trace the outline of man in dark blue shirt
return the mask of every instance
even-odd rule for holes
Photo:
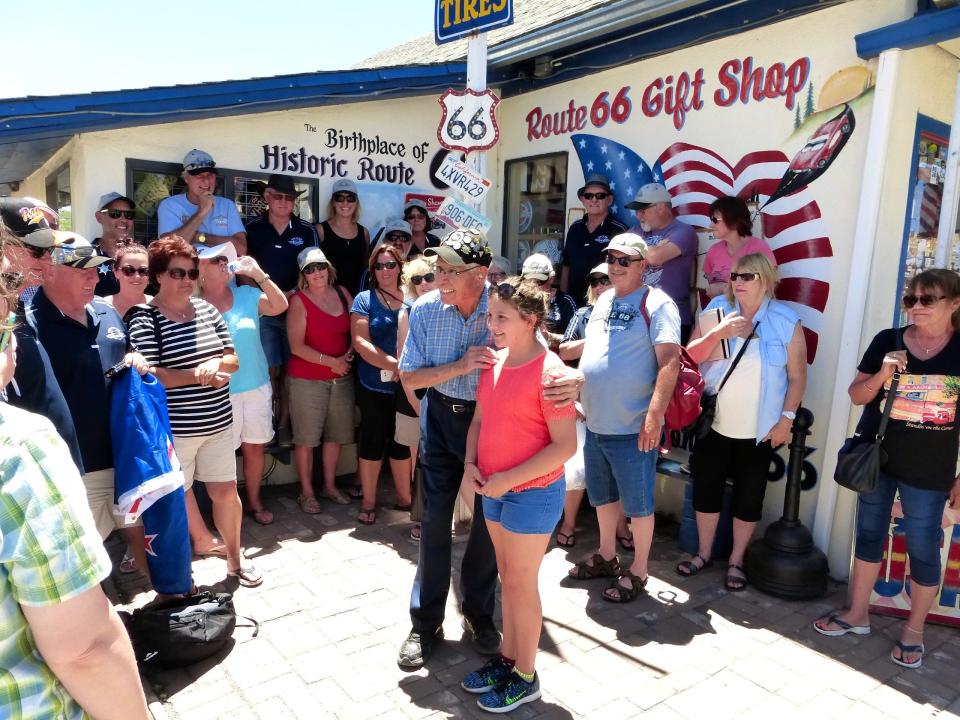
[[[585,216],[571,224],[565,240],[561,262],[560,290],[572,296],[578,306],[585,304],[589,273],[601,261],[601,255],[611,238],[627,230],[626,226],[609,213],[613,198],[608,179],[602,175],[591,175],[578,191],[578,197],[583,204],[586,212]]]
[[[108,369],[121,362],[146,373],[147,363],[139,353],[129,353],[126,330],[120,316],[110,304],[94,295],[99,266],[111,262],[85,239],[73,233],[56,231],[51,265],[45,270],[43,284],[26,311],[26,321],[49,356],[52,368],[74,420],[84,469],[83,480],[92,514],[102,538],[106,538],[114,528],[121,528],[130,550],[140,568],[147,568],[142,527],[125,527],[121,518],[113,513],[114,503],[113,457],[110,424],[112,397],[111,380],[104,375]]]
[[[271,174],[262,195],[269,209],[264,213],[247,221],[247,251],[280,289],[289,297],[297,291],[299,267],[296,258],[305,247],[319,247],[319,239],[313,225],[293,215],[297,201],[302,192],[297,191],[292,177],[279,174]],[[290,353],[285,324],[286,312],[273,317],[263,315],[260,319],[261,342],[269,365],[274,397],[278,402],[278,439],[281,445],[289,445],[291,440],[286,392],[283,387],[284,367]]]
[[[118,242],[133,237],[134,229],[135,207],[133,200],[117,192],[109,192],[100,197],[95,218],[101,227],[102,236],[94,239],[93,244],[103,254],[110,258],[114,257]],[[95,292],[98,297],[106,297],[118,293],[120,289],[119,283],[109,264],[103,264],[98,267],[98,281]]]

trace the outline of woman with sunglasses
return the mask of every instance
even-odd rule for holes
[[[921,666],[925,649],[923,639],[925,620],[938,593],[942,575],[941,548],[943,537],[941,525],[946,504],[960,509],[960,477],[956,473],[960,428],[956,418],[960,380],[960,276],[948,269],[931,269],[916,275],[909,283],[902,302],[910,323],[906,327],[883,330],[873,338],[859,365],[848,392],[854,404],[865,406],[858,430],[863,434],[875,434],[894,375],[900,375],[887,428],[881,445],[888,458],[881,468],[877,491],[859,494],[856,518],[855,555],[847,609],[835,611],[814,622],[814,630],[826,636],[870,634],[869,603],[888,539],[892,506],[898,493],[903,516],[900,526],[905,533],[910,572],[910,613],[890,656],[895,664],[913,669]]]
[[[413,244],[417,251],[415,254],[419,254],[429,247],[437,247],[440,243],[440,238],[428,231],[431,227],[431,222],[425,202],[416,198],[412,198],[404,206],[404,212],[403,219],[410,225]]]
[[[113,270],[119,289],[116,293],[105,297],[106,301],[114,306],[120,316],[125,317],[127,312],[134,306],[148,303],[152,300],[152,296],[144,294],[149,282],[148,255],[147,248],[131,238],[125,238],[117,242],[113,257],[114,261]]]
[[[316,226],[321,248],[331,264],[337,268],[337,276],[341,284],[352,296],[358,292],[362,275],[367,263],[370,235],[368,229],[358,223],[361,213],[361,208],[356,184],[348,178],[341,178],[333,183],[331,198],[329,202],[327,219]]]
[[[229,388],[233,415],[233,447],[241,450],[246,493],[251,514],[257,523],[264,525],[273,523],[273,514],[262,505],[260,490],[265,460],[265,447],[273,437],[272,389],[267,360],[260,338],[260,316],[278,316],[287,310],[288,300],[283,292],[250,256],[238,257],[233,243],[228,242],[200,249],[200,297],[212,304],[223,316],[235,345],[240,367],[231,377]],[[248,278],[256,284],[236,284],[235,275]]]
[[[397,394],[397,410],[395,418],[395,442],[410,448],[411,460],[411,480],[414,498],[414,508],[411,513],[412,519],[419,520],[419,513],[422,508],[422,488],[412,483],[416,475],[417,459],[420,437],[419,421],[421,400],[426,393],[425,389],[413,391],[409,389],[401,382],[401,387]],[[401,307],[398,317],[398,354],[402,354],[402,350],[409,330],[409,308],[421,296],[436,288],[437,282],[434,261],[419,256],[405,263],[401,279],[406,303]],[[410,533],[410,539],[415,542],[420,541],[420,523],[416,522]]]
[[[337,504],[349,504],[349,498],[336,488],[336,470],[342,445],[354,443],[354,383],[351,371],[353,352],[350,346],[350,327],[349,310],[352,300],[350,293],[337,283],[337,272],[321,249],[310,247],[302,250],[297,259],[299,268],[298,290],[291,298],[286,321],[291,353],[287,366],[290,412],[293,428],[294,457],[301,488],[298,504],[306,514],[316,514],[322,511],[313,489],[313,449],[320,445],[324,488],[322,497]]]
[[[787,443],[806,385],[806,344],[798,315],[784,303],[774,299],[778,273],[764,254],[748,254],[735,262],[724,294],[713,299],[706,310],[722,309],[723,320],[702,336],[699,327],[694,328],[687,348],[692,358],[700,364],[707,392],[717,395],[715,420],[709,434],[696,442],[690,461],[699,543],[698,553],[678,564],[675,571],[682,576],[693,576],[711,564],[711,555],[727,478],[733,479],[733,543],[724,584],[728,591],[741,591],[747,586],[743,556],[761,517],[770,461],[775,449]],[[708,360],[722,339],[729,343],[729,358]]]
[[[226,557],[228,575],[247,588],[262,584],[262,574],[252,563],[245,562],[241,552],[242,505],[237,490],[232,424],[233,412],[229,394],[230,377],[239,367],[234,341],[222,316],[212,304],[194,295],[199,275],[197,250],[178,235],[170,235],[151,243],[148,253],[150,280],[160,288],[146,309],[132,314],[128,321],[129,338],[151,365],[151,371],[165,387],[174,446],[183,469],[189,530],[195,555]],[[213,521],[222,538],[222,545],[212,536],[200,512],[192,488],[195,479],[203,482],[213,505]]]
[[[358,294],[351,309],[351,330],[354,349],[359,356],[357,397],[361,415],[358,442],[358,475],[362,492],[362,502],[357,522],[367,525],[375,524],[377,484],[384,456],[388,457],[396,491],[394,509],[409,512],[412,505],[410,485],[410,448],[395,441],[395,396],[399,389],[398,360],[398,317],[400,309],[405,305],[400,283],[403,261],[400,251],[389,245],[380,245],[371,256],[369,267],[371,289]]]
[[[478,706],[493,712],[508,712],[540,697],[540,685],[534,665],[543,622],[537,576],[553,529],[560,517],[565,493],[564,464],[576,451],[575,411],[571,404],[559,409],[542,396],[543,378],[563,369],[561,360],[543,347],[538,333],[546,315],[547,297],[540,284],[514,277],[489,289],[488,327],[498,351],[496,363],[481,373],[475,410],[466,438],[464,481],[482,497],[483,515],[493,544],[502,586],[503,638],[500,654],[463,679],[462,688],[479,695]]]
[[[732,196],[724,196],[716,200],[710,205],[709,212],[712,234],[718,240],[708,250],[704,258],[703,272],[708,284],[706,294],[711,299],[725,292],[733,265],[741,258],[749,254],[758,253],[763,254],[775,268],[777,263],[771,249],[764,240],[751,235],[752,225],[749,208],[743,198]]]

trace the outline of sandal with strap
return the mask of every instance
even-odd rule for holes
[[[820,618],[812,623],[813,629],[820,634],[829,637],[840,637],[850,633],[858,635],[871,635],[871,629],[869,625],[861,626],[856,626],[839,618],[840,611],[834,611],[825,616]],[[839,629],[831,630],[824,627],[833,624]]]
[[[375,525],[377,516],[376,508],[361,508],[357,516],[357,521],[364,525]]]
[[[619,578],[621,574],[621,569],[619,559],[616,555],[611,560],[605,560],[599,553],[595,553],[591,558],[577,563],[572,567],[568,573],[569,577],[579,580],[584,580],[605,577]]]
[[[624,603],[633,601],[641,594],[645,592],[645,587],[649,578],[641,578],[628,570],[626,570],[614,583],[604,590],[602,597],[607,601],[617,603]],[[625,578],[630,582],[630,587],[623,586],[620,581]]]
[[[677,574],[686,577],[692,577],[696,575],[701,571],[713,566],[713,561],[704,557],[698,553],[692,556],[689,560],[682,561],[678,563],[675,569]],[[698,559],[702,562],[699,564],[695,562]]]
[[[313,515],[314,514],[318,514],[322,512],[322,508],[315,496],[310,496],[300,495],[298,498],[298,503],[300,508],[304,513]]]
[[[728,565],[728,571],[724,583],[725,588],[731,592],[739,592],[744,590],[748,584],[745,576],[745,571],[743,567],[736,564],[732,563]],[[737,575],[730,572],[732,570],[738,571],[744,574],[744,576]]]
[[[251,516],[253,517],[254,521],[261,525],[268,525],[273,523],[274,519],[273,513],[265,508],[258,509],[251,510]]]
[[[890,657],[891,661],[898,665],[906,668],[913,669],[921,667],[925,648],[923,644],[916,644],[906,645],[898,640],[895,645],[895,649],[899,649],[901,658],[897,658],[891,650]],[[910,664],[902,659],[906,654],[914,654],[918,655],[917,659]]]
[[[574,547],[576,543],[576,534],[572,531],[568,533],[558,530],[556,534],[556,543],[558,547],[570,548]]]

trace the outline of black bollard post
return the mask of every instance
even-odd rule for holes
[[[812,413],[801,407],[793,424],[782,517],[767,528],[763,538],[755,541],[750,545],[747,557],[747,574],[751,584],[762,591],[782,598],[801,600],[818,598],[827,592],[828,567],[826,556],[814,545],[811,533],[799,520],[799,514],[802,468],[806,446],[806,438],[813,421]]]

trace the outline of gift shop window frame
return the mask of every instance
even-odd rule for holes
[[[504,195],[502,235],[503,241],[502,254],[508,258],[517,275],[525,257],[533,251],[537,243],[545,240],[556,241],[557,248],[561,253],[567,229],[566,212],[569,159],[569,152],[557,152],[506,160],[504,167],[505,188]],[[521,217],[524,202],[527,210]]]
[[[911,152],[911,161],[905,211],[900,258],[897,268],[897,288],[893,314],[893,327],[899,327],[906,323],[907,319],[900,300],[910,279],[918,272],[935,267],[933,263],[916,269],[916,252],[914,252],[911,269],[907,270],[907,263],[911,256],[911,246],[923,241],[925,247],[924,258],[932,258],[936,256],[937,234],[940,218],[943,208],[941,203],[932,235],[912,232],[912,222],[915,200],[915,190],[919,177],[921,157],[919,147],[921,142],[928,144],[935,141],[944,152],[947,148],[951,129],[949,125],[922,114],[918,114]],[[957,239],[958,228],[955,232],[951,250],[948,259],[948,267],[955,270],[960,270],[960,263],[954,260],[960,252]],[[942,194],[942,178],[940,184]]]
[[[147,244],[157,237],[156,205],[166,197],[184,192],[186,188],[181,176],[182,164],[127,158],[126,163],[126,195],[135,200],[134,238]],[[246,219],[261,213],[267,208],[253,184],[259,181],[266,183],[270,173],[217,167],[218,176],[215,194],[233,200],[242,219]],[[318,222],[318,179],[309,177],[293,176],[296,188],[300,191],[305,191],[295,209],[295,214],[312,223]],[[147,183],[153,183],[157,186],[152,193],[145,187]]]

